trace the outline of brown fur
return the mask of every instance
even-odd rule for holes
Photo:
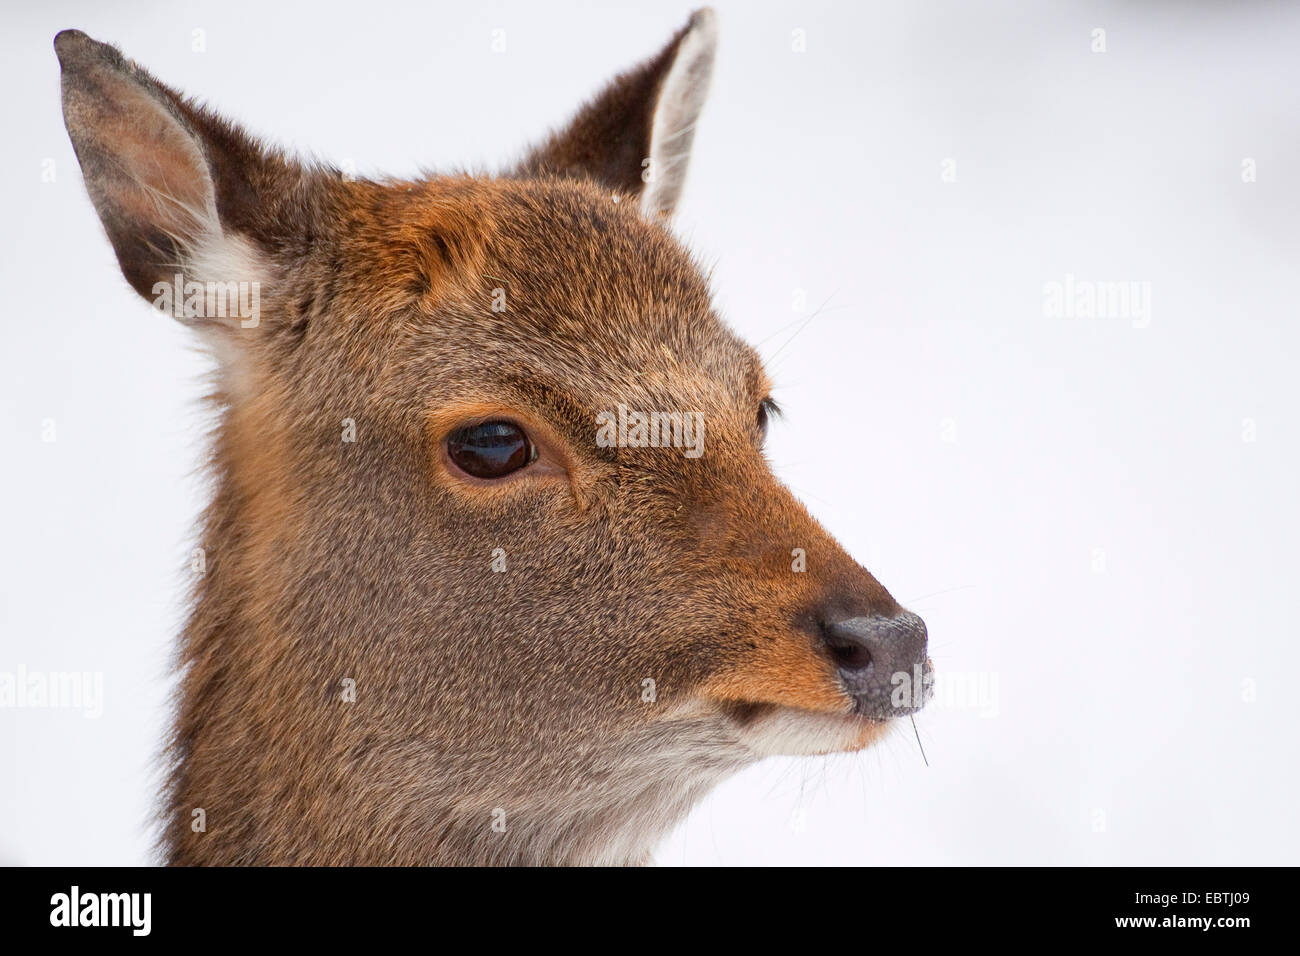
[[[799,752],[857,748],[877,738],[883,725],[857,717],[816,630],[817,609],[833,603],[891,615],[898,606],[773,477],[763,456],[755,411],[769,389],[759,358],[717,319],[702,271],[666,229],[637,208],[641,169],[668,68],[696,17],[656,58],[620,79],[504,179],[450,175],[417,182],[355,182],[264,149],[227,123],[168,90],[110,48],[70,31],[59,36],[68,124],[92,194],[129,281],[143,296],[178,263],[196,272],[203,226],[141,204],[123,154],[171,156],[191,208],[207,186],[168,146],[190,136],[207,162],[220,231],[248,242],[263,285],[258,328],[201,327],[223,361],[213,465],[217,491],[202,528],[207,561],[184,638],[163,840],[168,860],[183,864],[643,863],[655,841],[722,777],[778,748],[773,727],[799,727]],[[543,449],[539,467],[487,486],[454,476],[440,444],[453,427],[494,416],[520,421]],[[707,424],[706,455],[690,460],[674,449],[596,447],[594,415],[621,402],[632,408],[699,410]],[[791,573],[791,549],[807,551],[808,573]],[[508,571],[491,572],[492,549],[505,549]],[[496,287],[507,289],[508,312],[491,311]],[[341,441],[343,419],[356,422],[357,441]],[[190,827],[195,808],[206,811],[206,832]],[[356,681],[356,702],[341,700],[346,678]],[[655,681],[655,702],[642,701],[644,680]]]

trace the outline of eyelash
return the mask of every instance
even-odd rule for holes
[[[771,420],[782,416],[782,410],[778,403],[770,397],[766,397],[759,402],[758,423],[760,434],[765,436]]]

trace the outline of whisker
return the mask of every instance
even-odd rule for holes
[[[757,349],[770,340],[798,323],[805,321],[804,317],[801,316],[780,327],[770,334],[758,342],[754,343],[754,348]]]
[[[799,327],[781,346],[775,353],[766,360],[764,364],[771,370],[776,358],[782,354],[785,350],[801,332],[805,330],[808,326],[826,307],[836,293],[834,291]]]
[[[911,605],[924,600],[975,587],[975,584],[968,584],[933,592],[905,600],[901,603]]]
[[[928,762],[921,739],[919,735],[919,730],[915,722],[914,715],[908,715],[913,727],[916,740],[925,764],[928,768]]]

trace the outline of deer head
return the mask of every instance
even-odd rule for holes
[[[128,282],[140,295],[192,327],[217,357],[220,418],[212,458],[216,492],[201,533],[205,562],[185,636],[162,843],[177,863],[616,863],[645,861],[656,840],[721,778],[764,756],[862,749],[925,701],[923,686],[900,695],[900,679],[928,674],[925,628],[823,530],[772,474],[762,452],[770,388],[759,358],[715,314],[703,272],[668,230],[713,64],[715,17],[704,9],[650,61],[616,78],[571,121],[501,177],[450,175],[411,181],[357,181],[266,147],[82,32],[58,34],[65,120],[94,203]]]

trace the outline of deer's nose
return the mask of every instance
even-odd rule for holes
[[[854,700],[856,712],[864,716],[882,719],[910,714],[922,708],[932,694],[933,668],[926,655],[927,631],[924,621],[913,613],[901,610],[889,617],[876,615],[848,617],[821,621],[822,637],[838,667],[845,687]]]

